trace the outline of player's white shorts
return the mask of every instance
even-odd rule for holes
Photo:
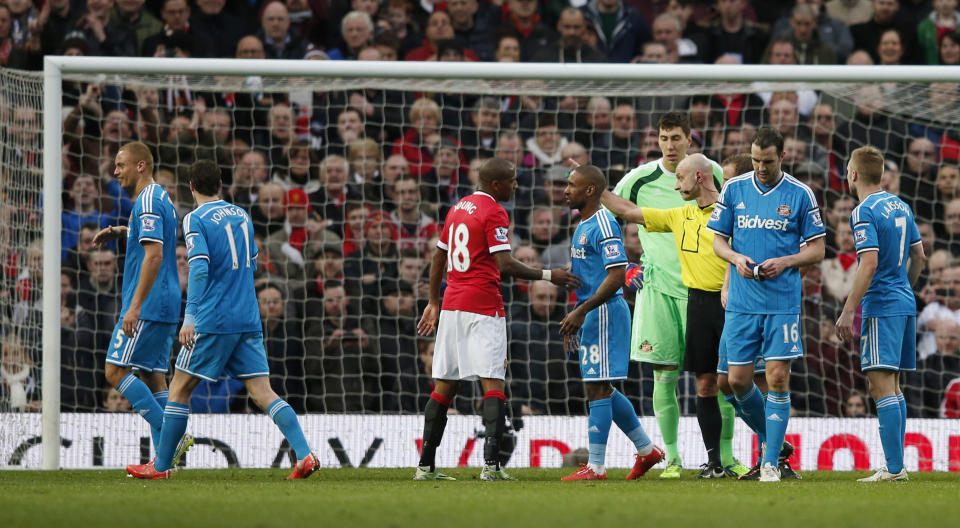
[[[439,318],[432,369],[433,378],[443,380],[476,380],[480,378],[505,380],[507,343],[506,321],[504,317],[483,315],[470,312],[441,310]]]

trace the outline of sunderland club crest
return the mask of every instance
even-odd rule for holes
[[[777,210],[777,214],[784,217],[788,217],[792,214],[792,210],[790,206],[786,204],[783,204],[779,206]]]

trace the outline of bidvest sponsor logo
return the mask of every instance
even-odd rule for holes
[[[741,229],[764,229],[771,230],[786,231],[789,224],[789,219],[780,219],[776,220],[767,218],[762,218],[758,215],[749,216],[745,215],[737,215],[737,227]]]

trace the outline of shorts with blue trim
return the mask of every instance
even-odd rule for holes
[[[110,345],[106,357],[106,363],[113,364],[121,367],[134,369],[144,372],[157,372],[166,373],[169,369],[170,354],[177,331],[177,324],[142,320],[138,321],[135,330],[135,335],[131,338],[124,333],[121,319],[116,324],[112,334]]]
[[[727,365],[737,366],[755,365],[759,355],[765,362],[774,361],[787,361],[803,357],[802,332],[799,314],[754,314],[727,311],[723,335],[727,344],[726,351]]]
[[[196,333],[194,345],[191,349],[182,346],[176,362],[176,369],[196,377],[209,381],[216,381],[224,372],[236,379],[246,379],[270,375],[269,371],[262,331],[225,334]]]
[[[916,316],[900,316],[866,317],[862,319],[861,326],[860,349],[861,371],[882,369],[897,371],[912,371],[916,369]]]
[[[628,306],[620,295],[589,312],[578,334],[580,368],[583,381],[590,382],[626,379],[630,358],[630,314]]]
[[[718,359],[717,374],[728,375],[728,370],[726,336],[722,334],[720,341],[718,351],[719,361]],[[765,374],[766,368],[766,363],[761,353],[755,357],[754,366],[754,374]]]

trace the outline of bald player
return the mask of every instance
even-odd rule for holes
[[[114,329],[105,362],[105,379],[121,393],[150,425],[156,449],[159,445],[163,414],[168,395],[166,377],[169,365],[169,357],[180,316],[181,294],[176,254],[178,230],[176,210],[165,189],[154,181],[153,158],[151,151],[143,142],[132,142],[121,146],[115,158],[115,175],[128,196],[136,197],[129,225],[108,227],[95,234],[94,245],[101,246],[111,240],[126,238],[126,255],[123,275],[121,317]],[[174,461],[175,466],[183,452],[189,445],[177,446]]]
[[[683,465],[678,446],[680,409],[677,396],[678,370],[684,363],[687,291],[682,282],[675,238],[669,233],[651,233],[637,223],[639,236],[643,249],[641,263],[643,270],[642,290],[638,292],[634,310],[630,359],[651,364],[654,370],[653,397],[654,412],[662,436],[667,457],[667,467],[658,478],[672,479],[681,478]],[[667,209],[683,206],[686,202],[675,190],[677,164],[684,159],[692,141],[688,112],[667,112],[658,121],[658,141],[663,157],[643,164],[626,174],[618,183],[613,192],[639,206]],[[734,420],[734,409],[724,400],[721,404],[725,423],[732,424]],[[714,177],[720,187],[722,180],[722,169],[714,163]],[[724,461],[733,465],[732,453],[727,453]]]
[[[614,213],[628,221],[643,225],[647,232],[670,232],[674,235],[681,269],[681,278],[687,292],[684,369],[695,373],[697,384],[697,416],[707,454],[708,461],[699,474],[700,478],[738,477],[749,469],[738,463],[723,466],[720,451],[721,438],[732,453],[732,426],[728,435],[722,435],[722,419],[717,397],[719,387],[726,395],[731,393],[725,374],[717,379],[718,353],[724,320],[724,310],[720,298],[727,264],[713,253],[713,234],[705,228],[719,196],[714,179],[714,164],[702,154],[693,154],[678,162],[674,188],[687,203],[682,206],[668,209],[642,208],[608,191],[603,194],[603,204]]]

